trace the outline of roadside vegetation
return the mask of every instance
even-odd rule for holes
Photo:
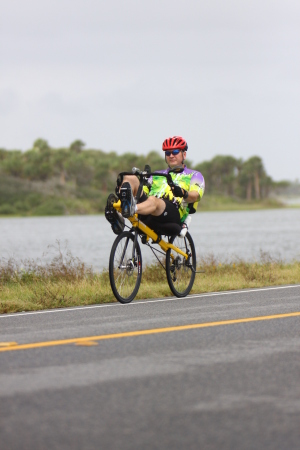
[[[133,166],[142,168],[148,163],[153,171],[165,167],[165,162],[161,153],[153,150],[146,155],[139,155],[128,152],[121,155],[112,151],[107,153],[96,149],[85,149],[85,144],[79,140],[74,141],[68,148],[52,148],[45,139],[37,139],[33,144],[32,148],[26,151],[0,149],[0,217],[19,216],[38,216],[61,215],[94,214],[103,213],[108,194],[114,191],[117,176],[120,171],[131,171]],[[201,203],[202,211],[270,208],[284,206],[273,198],[274,193],[279,194],[291,187],[291,183],[284,181],[275,183],[266,172],[262,159],[258,156],[253,156],[245,161],[229,155],[217,155],[212,160],[199,163],[187,162],[188,166],[202,172],[207,181],[205,194]],[[300,189],[299,183],[295,188],[298,193]]]
[[[108,272],[94,273],[92,269],[68,252],[64,256],[58,245],[58,254],[51,261],[46,263],[29,260],[18,263],[12,259],[0,259],[0,313],[8,313],[87,305],[112,302],[116,301],[110,287]],[[196,275],[195,283],[191,294],[193,294],[277,285],[296,284],[300,282],[300,260],[289,263],[274,259],[266,254],[262,254],[260,260],[256,262],[247,262],[238,260],[224,262],[219,261],[211,255],[201,261],[198,267],[206,273]],[[168,297],[172,295],[168,286],[165,273],[160,265],[155,264],[144,269],[141,286],[136,299]]]

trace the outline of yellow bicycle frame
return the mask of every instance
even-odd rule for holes
[[[187,261],[188,255],[180,249],[172,244],[163,240],[162,237],[160,240],[158,235],[150,228],[138,219],[138,215],[136,214],[128,219],[131,223],[133,227],[137,228],[143,232],[146,236],[147,242],[151,238],[153,242],[158,244],[165,253],[168,249],[172,249],[177,253],[183,256]],[[121,201],[119,200],[118,202],[113,204],[113,206],[117,211],[121,213]],[[171,254],[171,258],[174,259],[174,258]]]

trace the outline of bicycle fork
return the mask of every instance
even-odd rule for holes
[[[138,274],[140,274],[141,268],[141,264],[140,257],[137,251],[136,252],[137,247],[138,231],[136,227],[135,230],[135,234],[133,247],[132,252],[132,260],[133,266],[138,268]]]
[[[135,234],[133,244],[132,250],[132,254],[130,259],[124,261],[125,256],[128,245],[130,238],[128,237],[124,246],[120,260],[120,263],[118,267],[120,269],[126,269],[128,274],[132,274],[135,267],[139,268],[138,269],[138,273],[140,273],[141,267],[140,259],[139,256],[136,251],[137,245],[137,230],[135,230]]]

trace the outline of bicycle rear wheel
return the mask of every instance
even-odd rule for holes
[[[111,250],[109,265],[109,277],[112,290],[117,300],[122,303],[128,303],[132,301],[138,292],[141,281],[142,273],[142,257],[139,243],[134,244],[135,237],[131,232],[125,231],[120,234],[115,240]]]
[[[184,297],[189,294],[190,290],[192,289],[195,277],[196,263],[196,256],[195,247],[191,236],[188,232],[184,238],[180,238],[177,236],[171,238],[169,242],[189,255],[187,260],[181,255],[176,252],[172,249],[168,249],[166,253],[166,269],[168,284],[173,294],[178,297]]]

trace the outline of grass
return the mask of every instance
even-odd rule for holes
[[[276,199],[272,198],[268,198],[260,200],[252,200],[248,201],[245,199],[236,198],[229,196],[223,196],[210,194],[208,195],[204,195],[201,201],[201,211],[240,211],[251,210],[270,209],[285,208],[289,207]]]
[[[48,263],[29,260],[18,263],[12,259],[0,259],[0,313],[8,313],[87,305],[111,302],[116,301],[110,287],[108,272],[96,273],[68,251],[65,256],[58,245],[58,254]],[[199,268],[204,269],[206,273],[197,275],[191,294],[268,286],[275,285],[296,284],[300,282],[300,261],[295,261],[288,263],[272,259],[268,254],[262,254],[259,262],[247,262],[240,260],[220,262],[212,255],[200,261]],[[155,264],[144,268],[141,286],[136,299],[172,296],[165,273],[161,266]]]

